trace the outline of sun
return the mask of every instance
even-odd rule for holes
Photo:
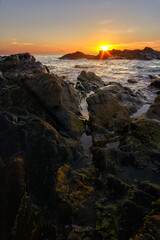
[[[111,46],[107,45],[105,46],[101,46],[101,50],[104,51],[110,50],[109,49],[109,47]]]

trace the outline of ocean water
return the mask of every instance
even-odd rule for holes
[[[101,77],[103,81],[107,83],[112,82],[118,82],[125,86],[129,87],[135,92],[140,91],[146,98],[146,104],[152,103],[156,95],[156,89],[148,87],[153,80],[150,79],[149,75],[158,76],[160,73],[160,60],[143,61],[141,60],[88,60],[84,59],[76,60],[62,60],[58,59],[63,55],[55,54],[53,55],[35,55],[35,58],[39,61],[48,66],[53,73],[61,76],[65,76],[66,81],[69,81],[75,84],[77,80],[77,76],[81,73],[82,70],[88,71],[92,71],[100,77]],[[137,81],[137,83],[129,83],[127,79],[131,79]],[[75,67],[77,65],[81,66],[79,68]]]

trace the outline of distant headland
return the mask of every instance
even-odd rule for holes
[[[93,55],[85,54],[82,52],[78,51],[74,53],[69,53],[59,58],[62,59],[68,59],[72,60],[79,59],[100,60],[113,59],[121,59],[140,60],[146,60],[159,59],[160,61],[160,51],[157,51],[149,47],[146,47],[142,50],[138,49],[132,50],[128,50],[126,49],[122,51],[120,50],[116,50],[114,49],[106,51],[101,50],[98,55]]]

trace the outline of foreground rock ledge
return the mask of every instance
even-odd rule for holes
[[[79,109],[79,98],[76,90],[53,73],[28,53],[12,55],[0,58],[0,199],[0,239],[8,240],[48,240],[118,240],[141,239],[145,240],[152,239],[159,240],[160,190],[159,180],[160,176],[160,123],[154,119],[159,120],[158,97],[145,115],[131,120],[129,115],[138,106],[142,104],[141,99],[131,93],[132,97],[130,97],[130,91],[117,84],[111,84],[99,90],[88,98],[90,118],[87,124],[93,139],[92,149],[93,163],[85,168],[77,168],[76,162],[83,163],[90,156],[85,156],[83,147],[79,139],[84,131],[84,125]],[[103,129],[102,139],[95,141],[93,134]],[[119,143],[115,146],[109,145],[114,141]],[[99,84],[104,84],[96,78]],[[96,77],[92,73],[89,77]]]

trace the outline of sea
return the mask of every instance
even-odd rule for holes
[[[139,92],[146,97],[146,102],[142,110],[139,111],[139,115],[142,112],[147,110],[156,97],[156,93],[157,89],[149,87],[150,83],[154,80],[148,75],[151,75],[157,77],[160,75],[160,60],[100,60],[89,60],[85,59],[71,60],[62,60],[58,59],[63,55],[57,54],[50,55],[34,55],[37,61],[39,61],[48,66],[53,73],[61,76],[65,76],[65,80],[70,82],[76,85],[77,78],[79,74],[80,74],[82,70],[93,72],[97,75],[106,83],[112,82],[116,82],[120,83],[124,86],[128,87],[134,91],[134,93]],[[128,80],[130,79],[136,81],[136,83],[129,83]]]

